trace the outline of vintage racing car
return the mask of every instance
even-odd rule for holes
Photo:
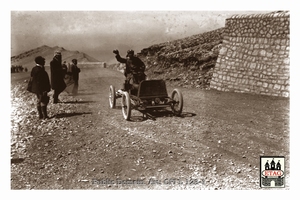
[[[122,112],[124,119],[130,120],[131,114],[131,110],[134,109],[138,110],[144,113],[150,110],[160,110],[169,107],[171,108],[174,115],[179,116],[181,115],[183,107],[183,98],[182,94],[179,89],[174,89],[172,92],[170,98],[168,95],[165,80],[143,80],[139,85],[135,84],[129,84],[125,86],[125,89],[120,89],[116,91],[114,86],[111,85],[109,89],[109,105],[111,109],[116,108],[116,99],[121,98]]]

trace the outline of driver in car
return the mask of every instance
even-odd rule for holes
[[[126,58],[122,58],[120,55],[118,50],[113,50],[113,54],[114,53],[117,55],[115,56],[118,62],[127,64],[126,65],[126,67],[124,71],[124,74],[126,78],[125,81],[124,90],[125,88],[125,86],[128,85],[130,80],[132,79],[133,83],[138,85],[140,82],[146,79],[145,70],[145,65],[141,59],[134,55],[134,51],[132,50],[128,50],[127,53]]]

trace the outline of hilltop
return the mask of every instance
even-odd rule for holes
[[[143,49],[139,55],[144,61],[147,66],[147,74],[149,78],[160,78],[171,81],[174,85],[178,85],[188,87],[193,87],[208,88],[212,75],[212,71],[216,63],[223,39],[224,28],[220,28],[215,30],[168,42],[150,46],[150,47]]]
[[[54,46],[56,47],[51,47],[44,45],[43,46],[27,51],[16,56],[12,56],[11,59],[11,65],[21,65],[25,68],[26,66],[29,70],[30,69],[35,65],[34,60],[35,56],[41,56],[45,57],[46,61],[46,66],[49,66],[49,64],[53,57],[54,53],[56,50],[60,50],[62,53],[62,60],[67,62],[71,62],[72,59],[77,59],[78,63],[91,62],[99,62],[98,60],[82,52],[76,51],[71,51],[66,49],[62,47]]]

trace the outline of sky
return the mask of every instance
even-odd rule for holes
[[[11,12],[11,52],[12,56],[17,55],[26,51],[45,45],[52,47],[57,46],[62,47],[68,50],[84,52],[100,61],[107,61],[115,58],[111,51],[118,48],[124,55],[128,49],[133,49],[137,53],[143,49],[155,44],[182,38],[193,35],[217,29],[225,26],[225,19],[235,14],[260,13],[273,11],[194,11],[167,11],[138,11],[133,10],[117,11],[108,10],[92,11],[20,11],[16,10]]]

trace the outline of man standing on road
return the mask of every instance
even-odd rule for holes
[[[44,119],[48,118],[47,111],[47,105],[49,101],[49,98],[47,94],[50,90],[50,82],[48,74],[45,70],[44,66],[45,64],[45,60],[46,59],[41,56],[39,56],[35,58],[36,66],[32,68],[31,74],[32,82],[31,92],[36,94],[37,98],[37,108],[39,116],[40,119]]]
[[[72,62],[70,69],[71,69],[70,71],[72,75],[72,77],[74,81],[74,86],[72,92],[73,95],[77,95],[78,91],[78,84],[79,78],[80,68],[78,68],[77,63],[77,59],[73,59]]]
[[[61,52],[57,51],[56,51],[54,55],[53,59],[50,63],[51,77],[51,86],[54,91],[53,98],[53,103],[59,103],[60,101],[58,98],[59,94],[66,88],[66,85],[64,81],[64,72],[62,66],[62,59]]]
[[[119,54],[119,51],[117,50],[113,50],[113,54],[114,53],[117,55],[115,56],[118,62],[127,64],[126,65],[126,67],[124,71],[124,74],[126,78],[125,83],[125,85],[129,83],[130,79],[132,79],[134,84],[138,84],[142,81],[145,80],[146,76],[144,72],[145,70],[145,65],[142,60],[135,56],[134,55],[134,51],[132,50],[128,50],[127,53],[126,58],[122,58]]]

